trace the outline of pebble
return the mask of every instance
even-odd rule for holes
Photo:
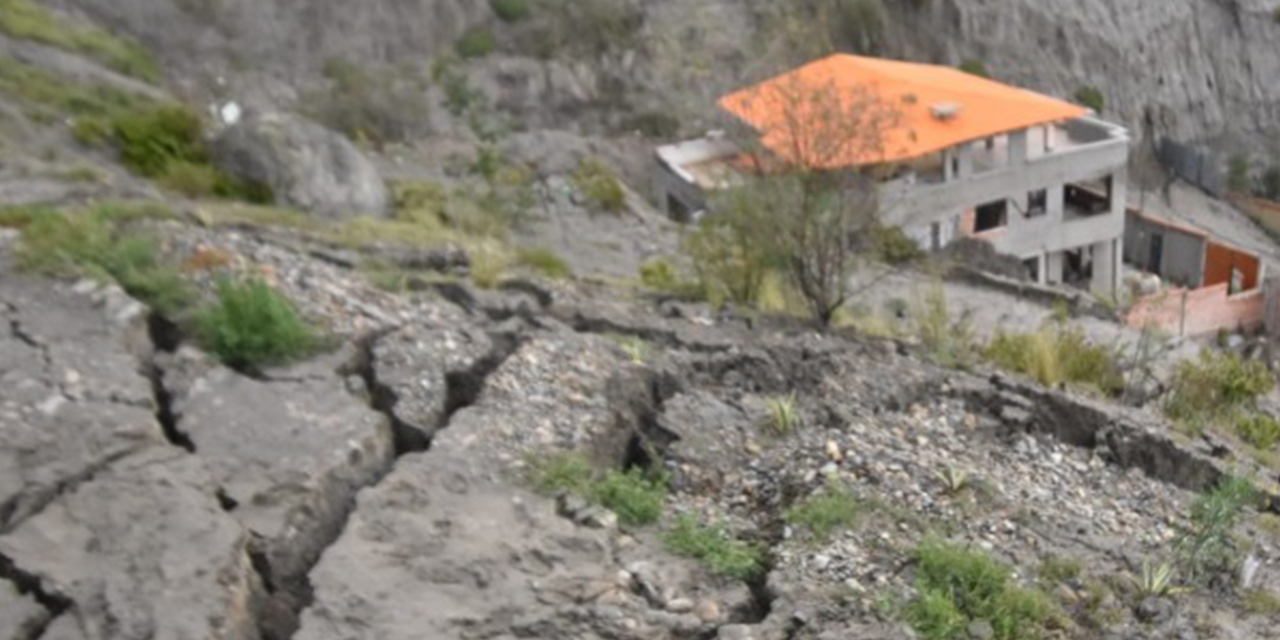
[[[666,609],[673,613],[684,613],[692,611],[694,608],[694,603],[689,598],[677,598],[670,600],[667,604]]]
[[[693,612],[696,616],[704,622],[711,623],[720,620],[721,616],[721,611],[719,606],[715,601],[709,600],[703,600],[694,607]]]

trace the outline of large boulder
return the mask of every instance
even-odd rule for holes
[[[375,166],[345,137],[305,118],[280,112],[252,112],[219,133],[212,142],[211,148],[214,161],[221,169],[243,179],[255,181],[270,187],[277,203],[327,215],[343,215],[358,214],[383,215],[387,213],[388,191]]]

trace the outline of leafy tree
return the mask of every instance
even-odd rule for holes
[[[873,178],[868,171],[884,157],[884,133],[897,124],[901,114],[866,87],[815,80],[795,72],[772,83],[763,84],[746,96],[741,109],[767,149],[757,148],[748,154],[751,178],[741,192],[727,196],[733,204],[727,211],[716,210],[711,227],[726,227],[727,235],[738,239],[741,261],[764,260],[764,265],[743,264],[748,276],[771,263],[782,269],[805,300],[814,319],[827,326],[849,295],[848,284],[877,228],[879,208]],[[747,288],[753,282],[749,277],[740,283]]]

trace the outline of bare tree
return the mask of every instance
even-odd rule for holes
[[[756,208],[764,207],[767,215],[742,216],[740,211],[725,212],[724,225],[751,224],[750,237],[768,249],[808,304],[811,315],[825,326],[849,297],[849,280],[863,258],[871,233],[879,223],[874,173],[885,157],[886,133],[898,125],[902,114],[868,87],[797,71],[739,95],[730,105],[754,130],[748,160]]]

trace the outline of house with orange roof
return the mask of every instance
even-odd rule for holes
[[[960,237],[977,237],[992,243],[999,252],[1020,257],[1038,282],[1077,285],[1104,294],[1118,293],[1125,222],[1129,137],[1124,127],[1103,121],[1084,107],[943,66],[837,54],[720,98],[719,106],[751,134],[753,145],[724,134],[658,148],[655,188],[659,204],[675,220],[690,221],[706,210],[708,193],[740,185],[761,167],[800,165],[818,171],[855,171],[876,177],[882,221],[900,227],[923,248],[938,249]],[[860,102],[893,115],[866,122],[878,132],[872,143],[843,145],[834,131],[858,131],[858,127],[825,129],[834,113],[867,113],[861,108],[832,110],[821,105],[856,105]]]

